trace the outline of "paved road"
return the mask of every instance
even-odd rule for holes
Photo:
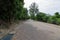
[[[36,21],[30,20],[28,20],[22,23],[22,24],[17,26],[16,30],[16,34],[14,36],[12,40],[60,40],[60,26],[55,25],[46,23]]]

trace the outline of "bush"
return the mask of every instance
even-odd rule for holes
[[[41,12],[36,15],[36,19],[39,21],[47,22],[47,21],[49,17],[48,15],[42,12]]]
[[[60,25],[60,18],[57,18],[57,20],[56,24]]]
[[[57,18],[53,16],[52,16],[48,19],[48,23],[56,24]]]

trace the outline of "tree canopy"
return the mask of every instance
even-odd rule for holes
[[[28,12],[27,8],[24,8],[24,0],[0,0],[0,25],[3,24],[5,25],[6,23],[9,24],[7,23],[11,24],[12,21],[23,20],[24,20],[28,18]]]
[[[29,12],[32,19],[34,19],[34,17],[39,11],[38,6],[35,2],[31,4],[30,7]]]

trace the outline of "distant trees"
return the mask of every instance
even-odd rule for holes
[[[36,19],[34,18],[37,13],[39,12],[38,7],[39,6],[35,3],[32,3],[29,10],[30,15],[32,19]]]
[[[60,18],[60,16],[59,12],[56,12],[55,15],[56,18]]]
[[[60,25],[60,16],[59,12],[54,13],[53,17],[52,15],[49,15],[43,12],[39,12],[38,5],[36,3],[32,3],[30,7],[29,11],[31,18],[32,19],[44,22],[55,24]]]
[[[42,12],[39,12],[36,16],[37,20],[47,22],[47,21],[49,17],[48,15]]]
[[[39,12],[38,5],[36,3],[32,3],[30,6],[29,13],[28,15],[28,11],[26,7],[25,9],[23,6],[24,4],[24,0],[0,0],[0,25],[1,23],[5,22],[6,23],[10,23],[11,25],[11,21],[21,20],[25,20],[30,18],[35,20],[46,22],[56,24],[60,24],[60,16],[59,12],[56,12],[55,15],[51,16],[45,13],[41,12]],[[29,16],[30,13],[30,17]],[[2,22],[2,21],[3,21],[3,22]]]
[[[59,25],[60,23],[60,16],[59,12],[56,12],[55,15],[51,16],[45,13],[41,12],[37,14],[36,17],[37,20],[40,21],[46,22]]]
[[[48,21],[50,23],[56,24],[60,24],[60,16],[59,12],[56,12],[52,17],[51,15]]]

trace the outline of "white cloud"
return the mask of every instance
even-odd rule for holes
[[[24,8],[25,7],[27,7],[29,10],[29,6],[34,2],[36,2],[38,4],[39,8],[39,10],[43,12],[52,14],[53,13],[57,11],[60,12],[60,6],[59,6],[60,4],[60,0],[24,0],[25,4]]]

